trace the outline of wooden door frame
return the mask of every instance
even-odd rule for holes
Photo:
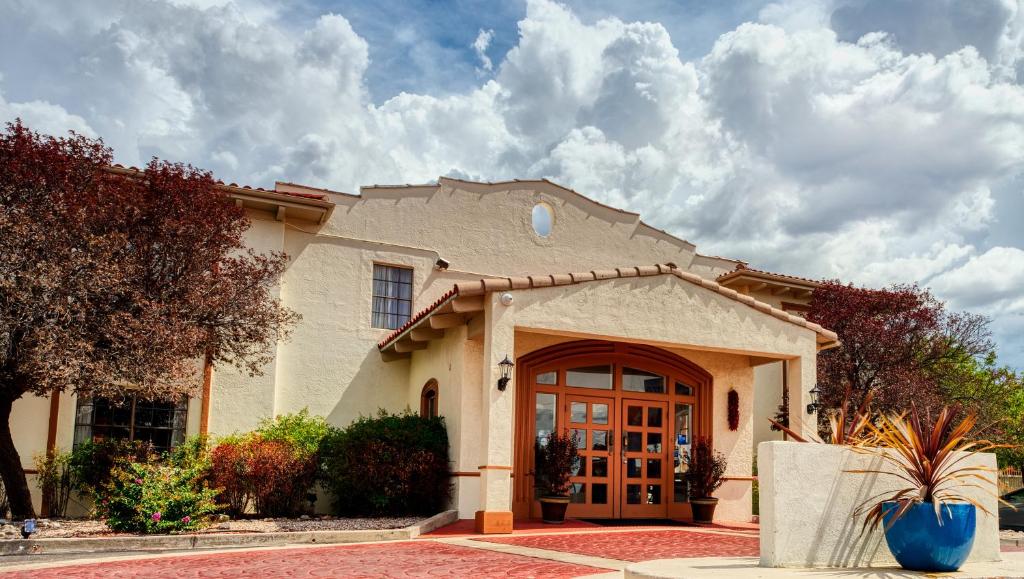
[[[536,416],[534,398],[539,391],[558,394],[555,416],[561,415],[566,394],[614,398],[617,408],[623,399],[668,401],[669,442],[674,439],[674,403],[693,404],[692,435],[710,438],[712,434],[713,378],[706,370],[683,357],[658,347],[639,344],[598,340],[576,340],[555,345],[532,352],[519,358],[516,364],[516,383],[513,450],[513,512],[516,518],[529,518],[539,505],[535,500],[532,479],[533,442]],[[612,363],[614,380],[612,390],[568,387],[564,383],[565,367]],[[621,368],[625,366],[655,372],[667,376],[667,394],[621,391]],[[673,503],[671,484],[666,490],[669,517],[686,519],[691,517],[688,503]],[[558,370],[556,385],[534,385],[532,378],[539,370]],[[694,389],[693,396],[677,396],[674,392],[674,379],[679,379]],[[565,424],[555,424],[560,431]],[[619,496],[617,487],[613,497]]]

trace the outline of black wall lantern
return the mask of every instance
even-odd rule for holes
[[[501,375],[497,382],[497,387],[499,391],[504,391],[511,377],[512,369],[514,367],[514,363],[510,360],[506,354],[503,360],[498,364],[500,369]]]
[[[821,408],[821,404],[819,402],[819,398],[820,390],[816,384],[809,392],[811,399],[811,403],[807,404],[806,410],[808,414],[814,414]]]

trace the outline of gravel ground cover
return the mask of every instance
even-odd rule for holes
[[[1000,531],[1000,539],[1009,539],[1021,541],[1024,541],[1024,531],[1007,530],[1005,529]]]
[[[202,534],[217,533],[261,533],[295,531],[353,530],[373,530],[403,528],[421,521],[422,517],[343,518],[333,517],[312,517],[310,518],[241,519],[214,523],[198,532]],[[35,539],[48,538],[69,538],[119,536],[133,536],[128,533],[116,533],[110,530],[103,521],[83,519],[64,519],[51,521],[39,520],[38,531],[31,537]]]

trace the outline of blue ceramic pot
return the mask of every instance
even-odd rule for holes
[[[968,557],[974,542],[976,524],[976,509],[974,505],[955,503],[943,504],[940,511],[943,523],[940,527],[932,503],[917,503],[884,532],[888,547],[902,567],[909,570],[945,572],[958,570]],[[898,507],[897,502],[885,502],[883,522],[887,528]]]

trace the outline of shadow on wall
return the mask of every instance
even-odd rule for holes
[[[355,373],[347,384],[338,384],[340,395],[335,405],[326,416],[329,423],[336,426],[345,426],[361,416],[374,416],[380,408],[392,412],[402,412],[409,408],[407,376],[410,360],[401,360],[384,363],[376,345],[372,344],[367,348]]]
[[[863,530],[863,518],[850,517],[850,505],[861,505],[871,497],[879,476],[875,474],[863,475],[848,475],[845,471],[864,468],[863,461],[851,453],[844,453],[841,463],[836,469],[829,491],[827,500],[823,506],[823,516],[819,519],[815,536],[817,544],[825,543],[825,534],[838,532],[838,538],[823,563],[833,567],[853,567],[869,564],[878,557],[889,557],[888,549],[883,547],[884,535],[880,529]],[[866,469],[877,470],[885,466],[880,458],[873,458]],[[821,557],[810,558],[805,562],[809,565],[823,565]],[[862,484],[850,485],[852,477],[861,477],[857,481]]]

